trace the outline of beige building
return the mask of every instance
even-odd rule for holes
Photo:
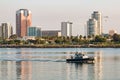
[[[0,37],[6,39],[4,38],[9,38],[13,33],[13,29],[10,23],[2,23],[2,25],[0,27]]]
[[[0,36],[2,39],[2,26],[0,26]]]
[[[109,30],[109,35],[112,36],[116,33],[118,33],[114,30]]]
[[[16,33],[18,37],[22,37],[27,36],[27,27],[31,26],[32,24],[32,17],[31,19],[32,16],[31,11],[30,11],[26,9],[21,9],[17,11],[16,14]]]

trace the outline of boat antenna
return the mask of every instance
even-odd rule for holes
[[[83,53],[82,49],[80,49],[81,51],[81,53]]]
[[[76,47],[76,52],[78,52],[77,48]]]

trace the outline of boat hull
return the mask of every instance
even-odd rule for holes
[[[87,58],[83,59],[66,59],[66,62],[77,63],[94,63],[94,58]]]

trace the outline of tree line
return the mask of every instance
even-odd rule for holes
[[[42,37],[35,37],[35,40],[30,39],[26,40],[19,40],[17,36],[18,35],[13,34],[15,35],[12,35],[8,38],[10,39],[4,39],[0,38],[0,44],[5,44],[10,45],[8,44],[21,45],[27,45],[25,44],[37,45],[41,44],[42,45],[79,45],[90,44],[94,44],[94,45],[98,44],[101,45],[99,44],[107,45],[116,44],[120,44],[120,34],[115,34],[112,36],[108,35],[106,36],[97,35],[97,36],[92,35],[94,36],[86,36],[88,37],[84,36],[80,35],[80,36],[63,37],[62,36],[60,37],[55,36],[49,37],[50,36]]]

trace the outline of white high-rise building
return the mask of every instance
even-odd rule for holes
[[[0,36],[3,38],[8,38],[13,34],[13,30],[11,24],[9,23],[2,23],[1,27],[0,30],[1,28]]]
[[[92,36],[95,35],[93,36],[98,35],[97,30],[97,20],[93,19],[89,19],[87,22],[87,35],[90,35]]]
[[[94,36],[98,35],[102,35],[102,24],[101,13],[97,11],[96,12],[95,10],[91,16],[91,20],[90,18],[88,22],[87,20],[87,36],[90,35],[90,36],[94,35]]]
[[[61,25],[61,35],[65,37],[71,37],[72,35],[72,22],[62,22]]]
[[[102,17],[100,12],[96,11],[94,11],[92,15],[92,19],[96,19],[97,21],[97,31],[98,35],[102,35]]]

